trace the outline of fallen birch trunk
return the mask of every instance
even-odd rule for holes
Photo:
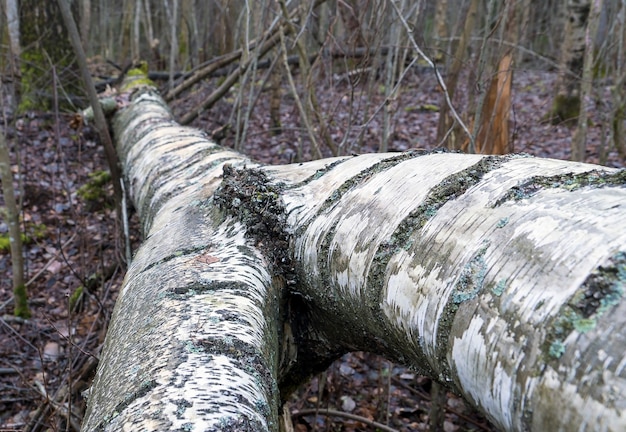
[[[369,154],[281,166],[261,166],[210,141],[201,131],[177,125],[162,100],[151,87],[136,90],[129,105],[114,115],[113,128],[129,193],[139,213],[145,236],[121,288],[91,393],[82,430],[217,430],[248,431],[279,430],[281,404],[293,389],[347,351],[371,351],[413,367],[459,393],[504,430],[626,430],[626,302],[622,301],[626,279],[626,172],[598,166],[522,156],[490,156],[443,153]]]

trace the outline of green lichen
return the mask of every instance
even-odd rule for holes
[[[44,61],[44,56],[42,52],[27,51],[22,54],[22,61],[20,62],[21,76],[20,84],[21,88],[21,96],[18,108],[18,113],[23,113],[32,110],[48,110],[50,107],[50,102],[37,97],[36,91],[40,86],[39,80],[41,79],[40,72],[32,65],[40,64]]]
[[[559,340],[555,340],[550,344],[549,351],[549,356],[557,359],[561,357],[564,353],[565,351],[565,345]]]
[[[148,63],[145,61],[139,61],[136,65],[136,67],[132,68],[127,72],[127,76],[147,76],[148,74]]]
[[[151,80],[145,76],[138,76],[133,78],[127,78],[124,83],[120,88],[120,92],[124,93],[126,91],[141,87],[152,87],[156,88],[156,84]]]
[[[499,297],[503,294],[506,289],[507,285],[507,279],[502,279],[497,282],[497,284],[491,290],[492,293],[498,297]]]
[[[474,298],[483,290],[487,267],[484,257],[490,243],[485,242],[464,267],[452,293],[452,301],[457,305]]]
[[[13,290],[14,298],[14,315],[20,318],[27,319],[31,317],[30,310],[28,306],[28,296],[25,284],[21,284],[13,288],[15,289]]]
[[[31,244],[35,241],[47,237],[47,229],[46,225],[42,224],[27,224],[24,232],[20,233],[20,237],[22,245],[27,245]],[[8,233],[0,235],[0,252],[10,252],[10,237]]]
[[[157,88],[154,82],[148,78],[148,63],[145,61],[139,61],[133,68],[129,69],[121,86],[120,85],[120,90],[122,93],[136,88],[143,87],[152,87]]]
[[[569,334],[575,331],[585,333],[594,330],[600,318],[622,300],[626,283],[626,253],[620,252],[608,259],[607,263],[594,270],[571,298],[561,309],[548,328],[549,335],[544,346],[552,357],[554,342],[566,340]]]
[[[594,329],[595,328],[597,323],[595,319],[587,318],[580,318],[579,319],[575,319],[572,323],[575,330],[581,333],[585,333]]]
[[[69,299],[69,311],[73,311],[82,297],[84,290],[84,288],[81,284],[80,286],[76,288],[70,296]]]
[[[0,235],[0,251],[5,252],[5,253],[10,251],[10,235],[8,233]],[[29,237],[24,233],[20,233],[21,242],[23,245],[28,243],[29,241],[30,243],[30,237]]]
[[[176,410],[175,412],[176,416],[178,419],[182,419],[187,408],[189,408],[193,406],[193,404],[187,400],[185,399],[179,399],[173,401],[176,406]],[[184,430],[184,425],[183,428]]]
[[[106,188],[111,182],[111,175],[109,171],[98,170],[89,174],[89,180],[77,190],[77,195],[86,202],[90,209],[96,209],[112,203],[111,194],[110,190]]]
[[[560,189],[568,191],[574,191],[583,188],[598,188],[616,186],[622,186],[626,184],[626,170],[620,170],[616,172],[608,172],[597,170],[592,170],[584,173],[569,173],[552,176],[536,176],[529,179],[521,184],[512,187],[500,198],[495,203],[492,207],[497,207],[508,201],[518,201],[530,198],[539,192],[544,189]]]
[[[505,227],[508,223],[509,222],[509,218],[507,217],[503,217],[505,218],[501,218],[496,225],[497,228],[501,228]]]
[[[201,346],[196,345],[193,341],[186,341],[185,344],[185,351],[189,353],[199,353],[204,352],[204,348]]]

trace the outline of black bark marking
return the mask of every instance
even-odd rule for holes
[[[543,345],[543,351],[548,361],[560,358],[564,354],[566,347],[564,342],[573,331],[584,333],[594,329],[597,324],[597,319],[622,300],[626,286],[626,252],[620,252],[609,258],[605,265],[600,265],[590,274],[572,297],[561,309],[554,320],[547,326],[548,336]]]
[[[494,203],[493,208],[497,207],[508,201],[518,201],[530,198],[539,192],[544,189],[560,189],[568,191],[574,191],[583,188],[597,188],[622,186],[626,185],[626,170],[623,169],[613,173],[595,170],[577,174],[573,173],[560,174],[553,176],[534,176],[520,184],[511,188],[500,198]]]

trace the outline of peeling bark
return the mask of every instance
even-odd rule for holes
[[[201,132],[175,124],[162,99],[151,89],[142,89],[114,119],[114,132],[131,196],[139,212],[146,237],[131,266],[118,298],[82,430],[278,430],[280,404],[298,384],[348,350],[367,350],[414,367],[462,395],[504,430],[626,430],[626,304],[622,299],[626,283],[625,172],[599,166],[515,155],[493,156],[414,152],[343,157],[282,166],[261,166],[209,141]]]

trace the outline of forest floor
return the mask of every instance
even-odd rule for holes
[[[0,319],[0,431],[68,430],[79,426],[86,405],[80,392],[86,389],[94,373],[106,329],[125,270],[124,241],[113,210],[111,182],[99,187],[93,173],[107,169],[104,153],[92,128],[85,126],[76,130],[69,127],[73,115],[48,112],[7,119],[5,132],[14,157],[14,175],[20,180],[23,227],[28,237],[24,252],[32,317],[26,321],[13,317],[10,255],[0,250],[0,255]],[[336,361],[329,369],[301,388],[290,402],[296,431],[355,431],[376,430],[368,421],[378,421],[397,431],[428,431],[431,381],[378,356],[365,353],[351,353]],[[554,73],[527,69],[516,74],[511,122],[514,151],[542,157],[569,159],[572,128],[566,125],[553,125],[543,120],[553,97]],[[328,116],[329,132],[344,154],[377,151],[383,126],[380,114],[361,127],[370,116],[355,109],[363,105],[380,106],[383,102],[382,90],[365,94],[336,74],[327,78],[327,85],[316,88],[321,108]],[[247,125],[245,145],[236,145],[237,130],[225,135],[220,144],[234,146],[265,163],[287,163],[296,160],[300,151],[305,160],[310,158],[310,147],[292,97],[284,85],[281,110],[282,135],[269,133],[269,92],[261,92]],[[390,152],[413,148],[435,149],[438,113],[432,108],[438,106],[442,96],[432,74],[418,71],[409,74],[398,97]],[[444,431],[496,430],[457,396],[448,392]],[[234,89],[209,112],[203,113],[193,124],[210,132],[232,122],[232,105],[238,94]],[[586,162],[598,163],[603,107],[596,106],[591,112]],[[172,103],[174,114],[180,115],[208,94],[215,86],[214,80],[197,86],[194,92]],[[130,215],[130,239],[134,250],[141,241],[136,215]],[[615,151],[608,151],[606,165],[620,168],[624,165]],[[92,197],[85,193],[84,186],[91,183],[95,186]],[[0,233],[5,234],[8,226],[0,221]],[[83,294],[77,301],[76,291],[83,286]],[[346,418],[346,413],[358,416],[363,420]],[[323,413],[328,410],[338,411],[330,416]],[[323,147],[325,157],[331,154]]]

